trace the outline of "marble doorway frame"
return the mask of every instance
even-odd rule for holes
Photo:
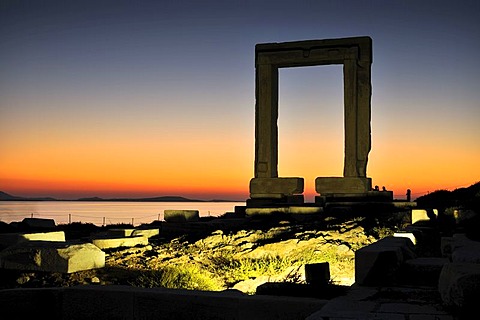
[[[343,64],[344,94],[344,127],[345,133],[343,177],[316,177],[315,188],[319,194],[364,194],[371,190],[371,179],[367,177],[366,172],[368,157],[371,147],[371,85],[372,39],[368,37],[354,37],[349,38],[256,44],[255,49],[255,99],[255,152],[254,177],[250,181],[250,198],[255,199],[278,199],[303,194],[304,188],[303,177],[278,177],[278,86],[279,68],[285,68],[339,64]]]

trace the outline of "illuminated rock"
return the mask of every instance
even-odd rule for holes
[[[0,252],[0,267],[7,269],[69,273],[85,270],[100,268],[105,267],[105,253],[96,246],[90,243],[46,242],[48,241],[29,241],[7,248]]]

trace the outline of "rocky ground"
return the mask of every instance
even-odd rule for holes
[[[268,220],[249,219],[227,225],[219,223],[217,228],[196,228],[194,233],[187,231],[183,234],[167,232],[166,224],[160,225],[162,231],[159,237],[150,238],[149,244],[144,246],[106,250],[106,264],[104,268],[66,274],[2,270],[0,277],[0,288],[37,287],[61,287],[88,284],[110,285],[117,284],[146,287],[162,286],[176,288],[216,290],[236,289],[246,293],[254,293],[257,286],[265,282],[305,282],[304,265],[308,263],[329,262],[331,280],[333,284],[349,286],[354,282],[354,254],[356,250],[394,232],[399,226],[398,222],[386,221],[376,218],[361,216],[337,216],[324,216],[320,221],[301,221],[278,217]],[[101,231],[96,229],[80,231],[78,226],[63,226],[68,237],[76,237]],[[144,227],[158,226],[160,222]],[[203,222],[212,226],[211,221]]]

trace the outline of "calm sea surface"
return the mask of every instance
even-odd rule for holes
[[[227,212],[233,212],[236,206],[244,206],[246,202],[109,202],[61,201],[0,201],[0,221],[8,223],[15,221],[20,221],[28,217],[54,219],[57,224],[62,224],[74,222],[92,223],[100,226],[104,225],[126,223],[136,225],[144,223],[149,223],[155,220],[163,220],[163,216],[164,210],[178,210],[182,209],[189,210],[199,210],[200,217],[215,216],[219,216]]]

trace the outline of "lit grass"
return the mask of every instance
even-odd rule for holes
[[[149,288],[160,287],[175,289],[200,290],[209,291],[219,291],[224,289],[219,280],[211,275],[210,273],[196,265],[182,265],[180,266],[165,266],[160,269],[145,271],[133,281],[131,281],[131,285],[139,287]]]
[[[211,266],[215,271],[216,275],[224,279],[227,284],[237,283],[237,282],[266,275],[274,275],[282,272],[292,265],[292,262],[287,258],[276,256],[267,256],[260,258],[234,258],[231,256],[215,256],[210,258]]]
[[[344,263],[346,259],[333,252],[333,250],[320,252],[310,248],[305,250],[298,251],[293,254],[286,256],[274,256],[268,255],[258,258],[239,258],[225,253],[221,255],[216,255],[209,258],[210,267],[216,276],[221,278],[228,286],[244,280],[255,278],[261,276],[274,276],[286,272],[288,268],[301,266],[305,264],[322,262],[337,263]]]
[[[329,245],[325,244],[297,248],[287,254],[279,254],[273,253],[254,258],[240,255],[234,246],[229,245],[221,246],[215,245],[216,249],[212,250],[209,244],[200,241],[193,245],[189,245],[179,239],[178,243],[171,242],[168,246],[169,251],[175,252],[174,258],[185,256],[193,256],[201,252],[201,258],[197,264],[182,264],[178,266],[166,260],[147,266],[155,270],[144,272],[131,285],[148,288],[157,287],[213,291],[218,291],[231,287],[239,282],[263,276],[270,276],[278,280],[284,277],[286,281],[299,282],[301,275],[298,271],[303,265],[313,263],[328,262],[332,270],[348,270],[353,268],[354,259],[351,251],[347,252],[339,252],[338,247],[335,241]],[[349,244],[352,250],[362,244]],[[224,237],[225,243],[230,243],[228,237]],[[297,274],[291,274],[292,270],[296,270]]]

